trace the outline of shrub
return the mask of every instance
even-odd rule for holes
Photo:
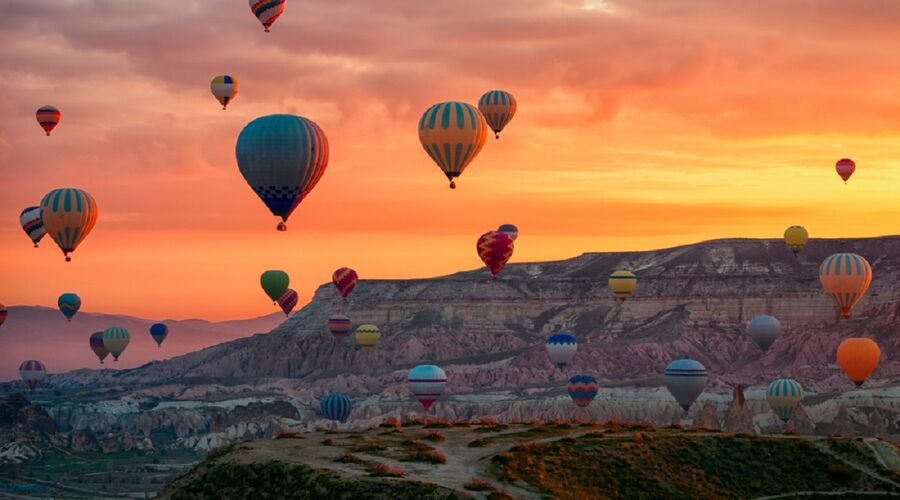
[[[485,447],[491,444],[493,442],[489,439],[483,438],[479,438],[470,442],[467,446],[472,448],[476,448]]]
[[[404,472],[402,469],[386,464],[378,462],[374,462],[369,467],[370,475],[374,477],[404,477]]]
[[[471,481],[463,486],[465,489],[473,491],[493,491],[494,487],[490,483],[485,480],[481,478],[476,477]]]
[[[445,436],[433,431],[426,433],[426,435],[422,438],[428,441],[435,442],[442,442],[446,440]]]

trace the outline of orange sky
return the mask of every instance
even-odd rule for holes
[[[0,4],[0,214],[0,303],[54,305],[60,292],[78,291],[87,311],[125,313],[154,318],[201,317],[214,320],[266,314],[274,309],[257,284],[260,271],[274,267],[288,271],[303,303],[341,265],[353,266],[363,278],[427,277],[480,266],[474,243],[481,233],[508,221],[521,230],[513,261],[560,259],[588,251],[653,248],[729,236],[778,237],[787,225],[804,224],[815,237],[864,236],[900,233],[900,44],[900,4],[884,2],[733,2],[522,0],[427,2],[416,0],[289,0],[286,12],[266,35],[243,2],[200,1],[12,0]],[[320,184],[292,216],[287,234],[274,231],[275,221],[240,176],[233,154],[237,133],[253,117],[276,112],[297,113],[317,121],[329,137],[332,158]],[[416,121],[429,104],[450,99],[476,102],[482,91],[501,87],[518,97],[518,113],[499,141],[491,140],[452,190],[418,143]],[[18,225],[18,213],[52,188],[80,187],[93,194],[101,210],[98,224],[67,265],[49,237],[36,251]],[[241,92],[224,113],[208,91],[209,79],[224,72],[240,79]],[[33,118],[36,107],[55,104],[64,114],[52,137],[46,138]],[[845,156],[857,161],[857,174],[845,186],[833,171],[834,161]]]

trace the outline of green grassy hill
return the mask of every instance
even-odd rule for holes
[[[219,450],[167,487],[162,498],[383,498],[387,499],[466,498],[722,498],[884,498],[900,496],[900,454],[894,446],[877,440],[783,436],[754,436],[642,426],[545,424],[485,425],[436,423],[374,429],[363,432],[330,432],[289,434],[276,439],[255,441]]]

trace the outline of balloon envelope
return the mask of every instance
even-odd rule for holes
[[[787,423],[796,408],[800,403],[803,397],[803,390],[800,384],[791,379],[781,379],[773,381],[768,387],[767,392],[767,401],[770,407],[773,411],[783,422]]]
[[[598,384],[595,377],[588,375],[575,375],[569,379],[567,386],[567,392],[577,406],[582,407],[588,406],[596,396],[599,390]]]
[[[34,360],[27,360],[20,365],[19,370],[20,376],[23,381],[30,390],[34,390],[37,386],[46,376],[46,368],[40,361]]]
[[[4,323],[8,316],[8,310],[1,302],[0,304],[0,326]]]
[[[345,423],[352,410],[352,404],[349,398],[342,394],[336,394],[332,393],[320,401],[320,408],[325,417],[332,420]]]
[[[24,231],[32,241],[35,247],[37,247],[40,241],[45,236],[46,232],[41,215],[41,208],[38,206],[32,206],[23,210],[20,215],[20,223]]]
[[[450,187],[455,188],[454,178],[459,177],[479,153],[484,145],[488,126],[481,112],[471,104],[460,102],[443,102],[432,106],[425,111],[419,123],[418,131],[421,144],[427,153],[451,182]]]
[[[50,105],[46,105],[39,108],[36,112],[36,118],[40,126],[45,132],[48,137],[52,130],[56,127],[59,122],[61,117],[61,112],[55,107]]]
[[[352,328],[352,324],[350,318],[342,315],[332,315],[327,322],[327,326],[330,332],[337,341],[341,341],[349,334]]]
[[[263,26],[265,32],[269,32],[271,26],[284,11],[286,6],[286,0],[249,0],[249,5],[252,13],[256,16]]]
[[[860,301],[870,285],[873,275],[871,266],[864,257],[852,253],[839,253],[830,256],[823,261],[819,269],[819,278],[826,292],[830,295],[840,310],[842,317],[847,318],[856,304]]]
[[[621,301],[625,301],[633,293],[636,288],[637,281],[636,277],[632,272],[625,270],[619,270],[612,273],[608,280],[608,285],[613,292]]]
[[[759,347],[762,351],[766,351],[775,341],[781,332],[781,327],[780,323],[775,317],[766,315],[756,315],[751,321],[748,326],[748,334]]]
[[[287,289],[284,293],[278,300],[278,304],[281,308],[287,317],[293,309],[298,303],[298,296],[297,292],[291,289]]]
[[[357,327],[354,335],[358,344],[363,347],[363,349],[368,351],[377,344],[381,337],[380,331],[378,327],[370,324],[364,324]]]
[[[334,285],[343,298],[346,298],[354,289],[358,282],[358,274],[353,269],[346,267],[342,267],[333,272],[332,280]]]
[[[210,85],[211,92],[221,105],[224,110],[237,94],[239,90],[239,81],[235,78],[229,75],[220,75],[213,78]]]
[[[409,372],[408,379],[408,385],[411,391],[427,412],[433,403],[440,397],[443,392],[447,382],[447,378],[445,373],[440,367],[433,365],[418,365]]]
[[[277,229],[286,230],[285,223],[292,213],[308,194],[312,191],[323,175],[327,167],[329,155],[329,145],[325,134],[317,124],[307,118],[291,115],[279,114],[259,117],[247,124],[240,133],[236,146],[236,156],[239,170],[249,185],[274,215],[283,219]]]
[[[514,249],[514,245],[513,241],[507,234],[497,231],[489,231],[481,236],[478,240],[476,249],[480,258],[495,277],[503,268],[511,257]]]
[[[90,337],[89,343],[92,350],[98,358],[101,364],[102,364],[104,360],[109,354],[109,350],[105,346],[103,339],[103,333],[105,333],[101,331],[99,332],[94,332]]]
[[[856,167],[855,163],[853,160],[846,158],[838,160],[835,166],[836,171],[841,178],[846,182],[852,176],[855,171]]]
[[[786,229],[784,233],[784,240],[788,247],[796,254],[800,252],[805,246],[808,240],[808,232],[803,226],[794,225]]]
[[[154,341],[160,346],[167,336],[169,331],[167,325],[160,323],[155,323],[150,328],[150,334]]]
[[[128,345],[130,341],[130,336],[127,329],[120,327],[110,327],[103,331],[103,342],[105,347],[113,356],[115,361],[117,361],[119,357]]]
[[[92,230],[97,220],[99,212],[96,203],[89,193],[75,188],[60,188],[52,191],[45,195],[41,203],[41,215],[43,223],[47,232],[64,253],[67,262],[71,260],[68,254],[73,252]]]
[[[550,336],[545,343],[546,349],[550,358],[559,368],[563,368],[572,358],[575,354],[577,350],[577,342],[574,336],[567,333],[559,332]]]
[[[880,348],[873,340],[866,338],[847,338],[839,346],[836,354],[837,362],[844,372],[857,386],[861,386],[869,377],[877,366],[880,359]]]
[[[691,359],[679,359],[670,363],[665,371],[664,378],[664,382],[667,388],[682,408],[687,412],[693,403],[702,393],[707,383],[708,376],[705,367],[700,363]]]
[[[518,230],[516,225],[510,224],[502,224],[497,230],[506,234],[514,241],[516,241],[518,234]]]
[[[263,289],[267,295],[272,301],[276,301],[284,295],[288,288],[290,282],[290,278],[286,272],[279,270],[268,270],[263,272],[260,278],[260,282]]]
[[[72,293],[64,293],[58,297],[58,307],[69,322],[72,319],[80,308],[82,304],[80,297],[76,294]]]
[[[499,134],[511,120],[515,114],[517,106],[515,98],[509,93],[502,90],[491,90],[482,95],[478,103],[478,108],[484,117],[486,121],[495,134],[495,137],[499,139]]]

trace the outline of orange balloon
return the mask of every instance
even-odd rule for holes
[[[880,358],[880,349],[876,343],[872,340],[867,338],[848,338],[841,343],[837,350],[837,362],[848,376],[857,386],[861,386],[868,378],[877,366]]]
[[[848,318],[855,305],[860,301],[870,285],[873,275],[872,269],[868,261],[860,255],[849,253],[839,253],[830,256],[823,261],[819,269],[819,277],[825,291],[831,296],[841,312],[841,317]]]

